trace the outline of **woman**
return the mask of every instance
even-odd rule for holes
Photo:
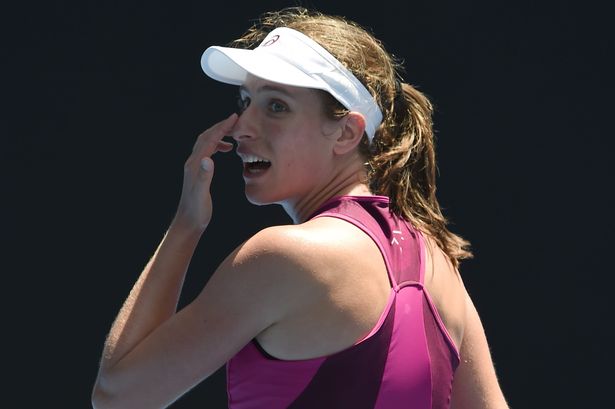
[[[373,36],[353,22],[297,8],[266,14],[234,44],[242,48],[209,47],[202,56],[204,73],[217,80],[239,86],[240,111],[201,133],[186,164],[182,194],[177,213],[160,245],[139,278],[113,324],[105,346],[93,394],[95,407],[155,408],[167,406],[227,363],[229,407],[234,408],[470,408],[507,408],[497,380],[482,326],[457,270],[460,260],[471,256],[466,241],[449,231],[435,196],[435,162],[430,103],[418,90],[398,80],[400,67]],[[208,190],[214,173],[213,153],[231,151],[234,146],[221,138],[232,135],[244,165],[245,194],[252,204],[281,204],[295,224],[264,229],[243,243],[224,260],[195,300],[180,311],[175,311],[184,276],[198,241],[210,222],[213,202]]]

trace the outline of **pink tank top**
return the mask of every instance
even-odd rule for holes
[[[227,388],[229,409],[325,408],[380,409],[412,409],[449,408],[453,376],[459,362],[459,355],[424,285],[424,244],[422,234],[408,223],[389,212],[389,198],[381,196],[344,196],[332,198],[310,217],[335,217],[348,221],[362,230],[374,240],[383,255],[391,284],[391,291],[388,303],[379,320],[368,335],[343,351],[331,355],[305,360],[281,360],[270,356],[263,350],[255,339],[249,343],[227,363]]]

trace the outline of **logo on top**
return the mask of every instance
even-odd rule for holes
[[[274,35],[266,42],[261,45],[263,47],[270,46],[276,42],[277,42],[280,36],[278,35]]]

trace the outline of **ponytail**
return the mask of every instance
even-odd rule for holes
[[[394,93],[386,118],[374,140],[374,146],[368,148],[369,180],[370,189],[373,193],[390,197],[392,211],[411,222],[415,227],[432,237],[448,256],[455,267],[459,267],[459,260],[471,258],[472,254],[469,249],[469,242],[447,230],[448,221],[443,215],[436,196],[436,170],[435,145],[432,118],[433,106],[426,96],[411,85],[396,80]]]

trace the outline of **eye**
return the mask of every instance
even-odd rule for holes
[[[272,112],[277,113],[284,112],[288,110],[287,106],[283,103],[279,101],[275,100],[274,100],[270,102],[269,107]]]
[[[249,106],[251,101],[250,97],[244,95],[240,95],[237,97],[238,113],[241,114]]]

